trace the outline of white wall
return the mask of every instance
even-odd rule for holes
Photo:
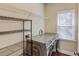
[[[76,25],[76,33],[75,38],[76,36],[75,40],[77,40],[77,31],[78,33],[77,28],[77,4],[71,3],[60,3],[62,4],[58,3],[53,3],[55,4],[46,4],[45,9],[45,16],[49,18],[46,20],[45,21],[45,32],[52,33],[57,33],[57,13],[62,11],[69,10],[73,10],[74,8],[76,15],[76,19],[75,17]],[[64,40],[60,40],[59,47],[59,49],[68,51],[72,52],[76,51],[77,47],[77,42],[69,41]]]
[[[77,47],[78,47],[77,50],[79,53],[79,3],[78,6],[78,39],[77,44],[78,42]]]
[[[44,9],[43,4],[38,4],[40,3],[36,4],[30,4],[26,3],[28,4],[0,4],[0,16],[5,16],[14,17],[26,19],[31,19],[33,22],[32,26],[33,24],[33,33],[34,37],[36,35],[38,35],[39,30],[42,29],[44,30],[44,18],[43,20],[44,14],[43,13]],[[20,42],[22,39],[22,33],[13,33],[15,34],[1,35],[0,36],[0,48],[7,47],[5,46],[11,45],[17,42]],[[22,23],[18,22],[14,22],[8,21],[9,22],[6,21],[2,22],[4,21],[0,21],[0,28],[3,28],[1,29],[0,30],[0,31],[11,30],[22,28]],[[12,26],[9,25],[10,23],[11,25]],[[27,27],[27,26],[28,25],[24,26]],[[30,12],[27,12],[28,11]]]

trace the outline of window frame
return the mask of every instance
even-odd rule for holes
[[[59,21],[59,14],[62,14],[67,12],[67,13],[70,12],[73,13],[73,17],[72,20],[74,21],[72,22],[73,24],[72,25],[67,25],[67,28],[68,26],[72,26],[74,28],[72,32],[74,32],[72,33],[72,39],[71,40],[70,39],[63,39],[61,38],[62,40],[70,40],[70,41],[76,41],[76,39],[75,39],[75,30],[77,29],[75,28],[75,23],[76,21],[75,21],[77,19],[75,18],[75,10],[73,9],[73,10],[64,10],[64,11],[59,11],[59,12],[57,12],[57,33],[58,33],[58,27],[63,27],[61,26],[60,25],[58,26],[58,21]],[[73,22],[74,22],[74,23]],[[63,26],[64,26],[64,25]]]

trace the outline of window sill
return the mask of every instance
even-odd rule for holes
[[[70,42],[78,42],[76,40],[72,40],[62,39],[58,39],[60,40]]]

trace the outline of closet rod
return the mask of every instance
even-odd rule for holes
[[[23,30],[11,30],[13,31],[6,31],[0,32],[0,35],[11,34],[12,33],[23,32]],[[32,31],[30,30],[24,30],[25,31]]]
[[[15,21],[31,21],[31,20],[18,18],[5,16],[0,16],[0,20],[8,20],[12,21],[10,20]]]

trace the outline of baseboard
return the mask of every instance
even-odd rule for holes
[[[72,56],[74,55],[74,52],[66,51],[67,50],[58,49],[59,52]]]

